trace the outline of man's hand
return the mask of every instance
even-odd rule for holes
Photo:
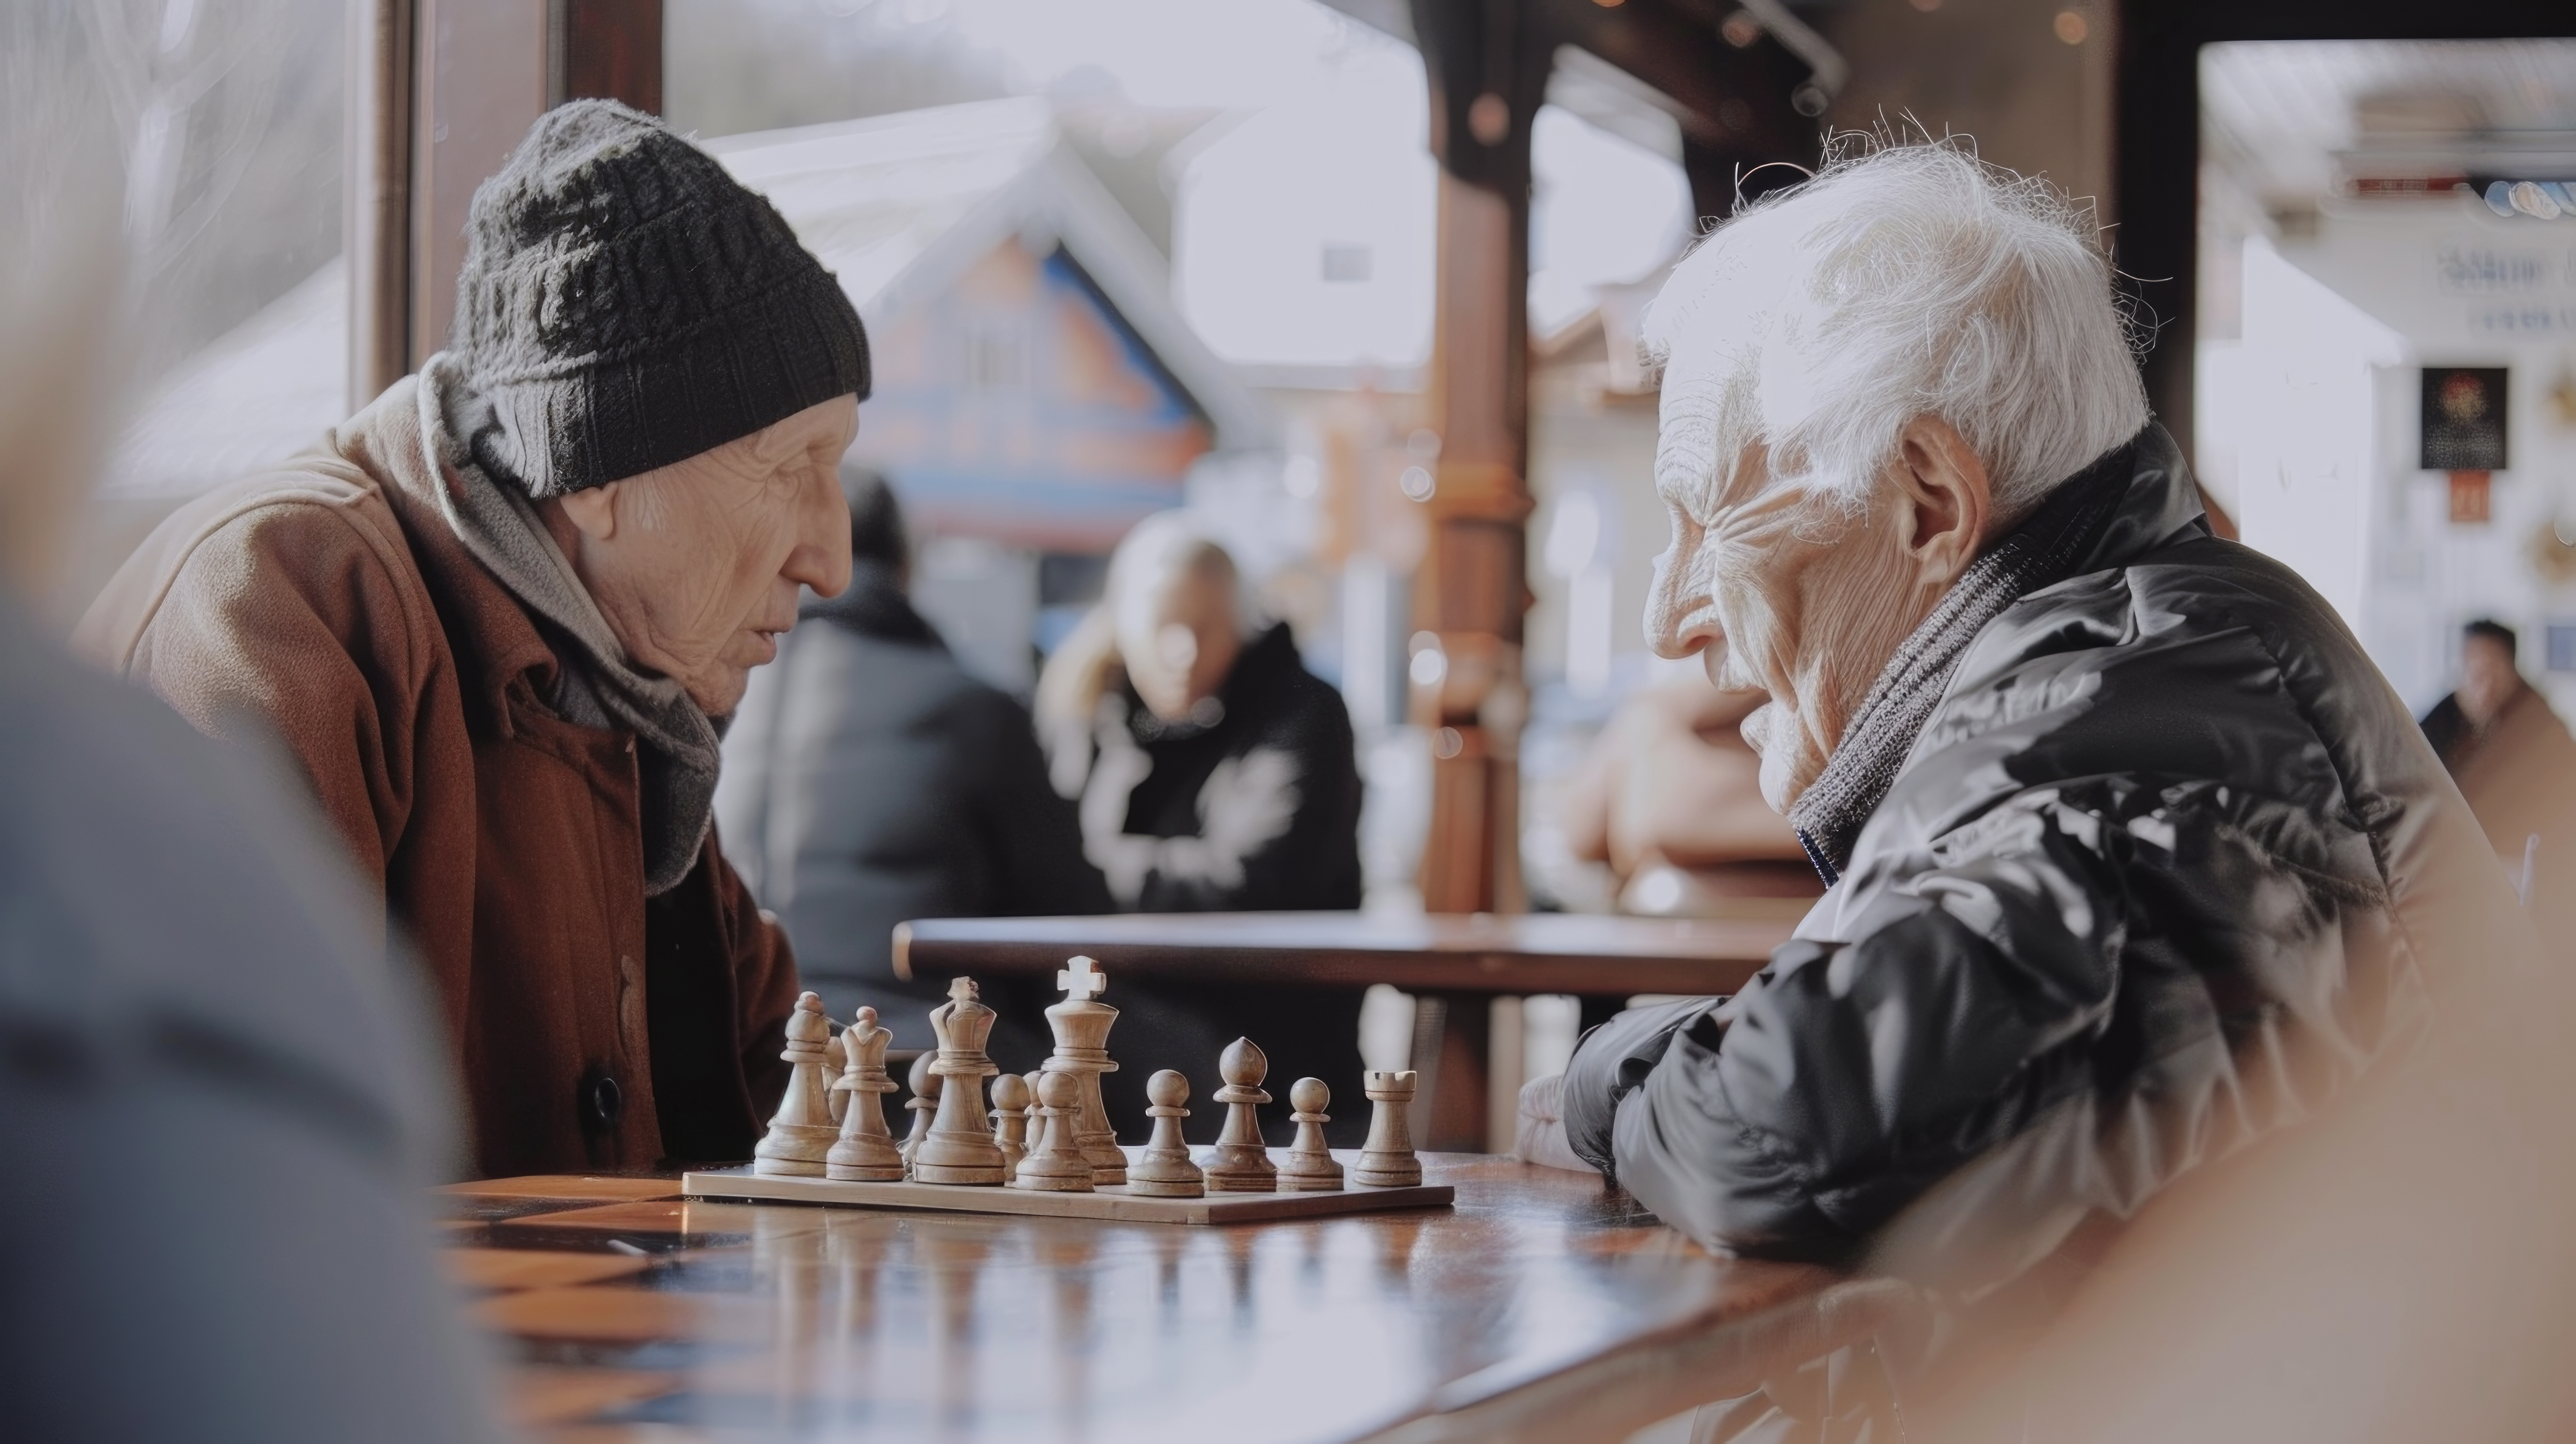
[[[1568,1142],[1561,1111],[1563,1077],[1562,1073],[1530,1081],[1520,1090],[1514,1153],[1524,1162],[1542,1166],[1597,1175],[1597,1171],[1573,1152]]]

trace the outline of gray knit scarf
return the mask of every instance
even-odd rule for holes
[[[537,619],[558,657],[557,682],[548,703],[566,720],[586,728],[630,728],[637,736],[646,894],[657,896],[678,885],[691,871],[709,829],[720,758],[718,729],[676,680],[636,671],[602,613],[522,491],[497,481],[471,458],[476,433],[495,425],[490,406],[470,391],[459,368],[442,352],[422,365],[419,388],[420,425],[443,485],[437,491],[441,510],[458,539]]]
[[[2128,490],[2138,447],[2132,439],[2056,487],[2030,517],[1979,556],[1898,649],[1871,688],[1816,781],[1790,806],[1789,817],[1812,864],[1829,887],[1849,865],[1854,844],[1901,771],[1974,639],[2006,609],[2026,595],[2066,579],[2098,544]]]

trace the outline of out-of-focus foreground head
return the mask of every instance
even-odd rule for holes
[[[1240,575],[1229,553],[1174,512],[1147,518],[1125,537],[1113,555],[1106,590],[1118,653],[1140,699],[1163,721],[1210,720],[1193,714],[1221,688],[1241,650],[1253,617],[1242,599]]]
[[[1647,315],[1644,343],[1664,367],[1656,483],[1675,527],[1645,619],[1650,643],[1668,658],[1698,653],[1721,688],[1760,687],[1773,699],[1745,722],[1746,739],[1763,752],[1765,799],[1782,810],[1812,781],[1889,656],[1985,544],[2027,516],[2054,487],[2140,431],[2149,414],[2093,215],[2046,184],[1980,161],[1964,140],[1895,145],[1846,136],[1814,180],[1745,209],[1682,261]]]

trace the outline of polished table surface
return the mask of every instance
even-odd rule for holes
[[[894,963],[900,975],[936,978],[954,972],[1051,973],[1076,951],[1137,975],[1342,986],[1386,983],[1411,990],[1511,994],[1720,994],[1735,991],[1766,962],[1813,900],[1739,899],[1728,917],[1677,919],[1570,914],[1458,915],[1337,912],[1156,914],[915,920],[897,926]]]
[[[1610,1440],[1702,1401],[1738,1394],[1866,1329],[1866,1289],[1809,1266],[1723,1259],[1700,1250],[1591,1178],[1502,1159],[1426,1155],[1428,1178],[1457,1186],[1456,1207],[1215,1227],[704,1202],[681,1199],[671,1179],[546,1177],[459,1184],[444,1191],[451,1271],[473,1294],[477,1318],[507,1340],[512,1412],[553,1444],[705,1439],[1226,1441]]]

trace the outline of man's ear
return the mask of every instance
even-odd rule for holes
[[[571,492],[553,500],[563,517],[594,542],[606,542],[614,537],[616,529],[616,494],[623,482],[611,482],[606,484]]]
[[[1893,471],[1911,521],[1905,545],[1927,576],[1946,584],[1961,574],[1982,548],[1993,513],[1991,489],[1984,463],[1949,423],[1936,416],[1924,415],[1910,420],[1900,432],[1898,453]]]

